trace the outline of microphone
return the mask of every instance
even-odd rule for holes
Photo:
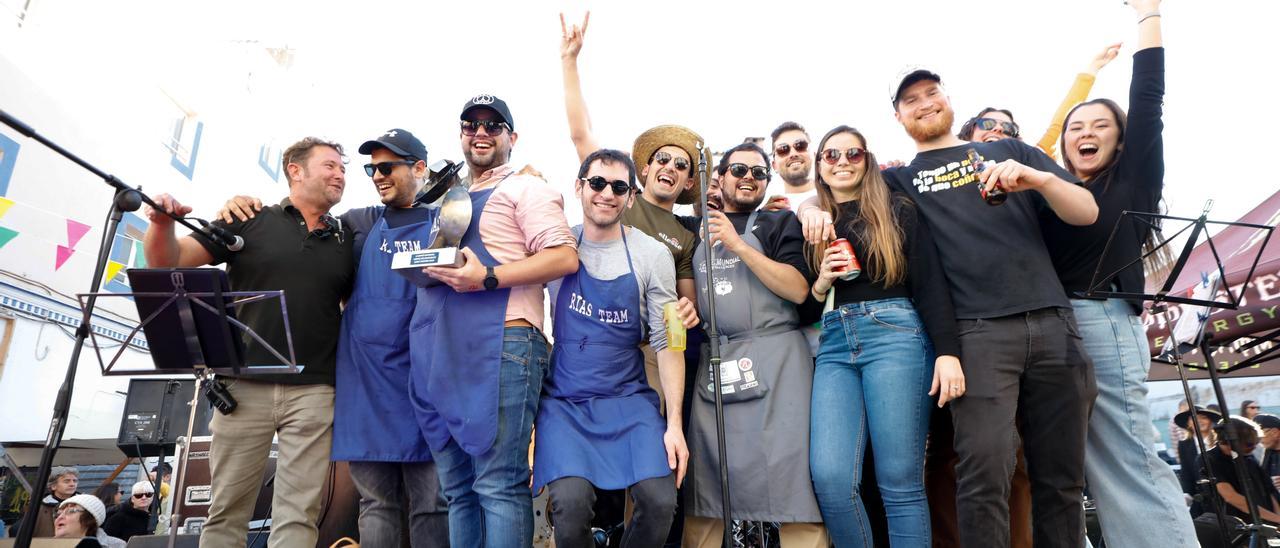
[[[235,235],[224,229],[218,226],[198,218],[197,220],[202,226],[202,234],[212,240],[225,246],[230,251],[237,252],[244,248],[244,240],[240,235]]]

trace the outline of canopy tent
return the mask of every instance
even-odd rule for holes
[[[1267,232],[1249,227],[1229,226],[1211,237],[1224,268],[1225,280],[1216,295],[1204,295],[1207,282],[1216,276],[1217,267],[1214,254],[1205,240],[1195,247],[1171,293],[1196,298],[1210,298],[1219,302],[1230,301],[1225,288],[1237,295],[1244,291],[1238,310],[1217,309],[1210,312],[1204,331],[1214,345],[1225,345],[1213,352],[1212,360],[1221,369],[1233,366],[1271,348],[1275,344],[1267,341],[1253,348],[1241,349],[1255,338],[1280,329],[1280,243],[1266,240]],[[1171,303],[1159,314],[1144,313],[1143,319],[1153,355],[1158,354],[1183,315],[1194,312],[1198,307]],[[1280,220],[1280,191],[1276,191],[1237,222],[1275,226]],[[1232,377],[1280,375],[1279,354],[1260,364],[1232,372]],[[1196,350],[1182,354],[1182,361],[1191,367],[1186,370],[1190,378],[1206,378],[1203,355]],[[1177,370],[1166,362],[1153,360],[1148,380],[1177,380]],[[1147,293],[1154,293],[1164,280],[1150,275],[1147,280]],[[1252,279],[1246,280],[1254,259],[1260,254]]]

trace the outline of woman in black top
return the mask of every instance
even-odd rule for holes
[[[111,536],[128,541],[132,536],[149,534],[150,510],[154,495],[154,489],[150,482],[144,480],[133,485],[131,498],[121,504],[115,512],[109,514],[103,524],[102,529]]]
[[[823,314],[811,405],[810,466],[820,509],[835,546],[871,546],[871,534],[858,490],[867,435],[880,458],[875,460],[875,472],[888,517],[889,532],[893,545],[929,546],[930,524],[923,482],[924,447],[932,394],[939,394],[938,406],[964,394],[964,380],[959,361],[959,344],[949,289],[925,223],[917,219],[915,206],[901,196],[892,196],[862,135],[850,126],[839,126],[823,137],[818,146],[815,184],[820,208],[832,214],[837,237],[849,240],[862,269],[858,275],[844,280],[853,259],[827,242],[806,249],[813,270],[819,274],[803,307],[820,308],[828,302],[832,309]]]
[[[1100,210],[1096,224],[1085,227],[1067,226],[1050,214],[1042,218],[1043,235],[1060,279],[1072,303],[1086,352],[1093,361],[1098,393],[1090,420],[1085,456],[1087,480],[1108,546],[1195,546],[1195,535],[1173,472],[1154,452],[1146,385],[1150,354],[1139,302],[1112,298],[1106,300],[1081,298],[1090,286],[1096,268],[1104,275],[1123,269],[1104,290],[1132,293],[1144,293],[1144,271],[1140,261],[1123,268],[1140,257],[1151,234],[1147,224],[1121,218],[1121,211],[1156,212],[1163,188],[1162,100],[1164,93],[1164,51],[1161,45],[1159,0],[1129,0],[1138,21],[1139,49],[1134,55],[1128,117],[1116,102],[1100,98],[1077,105],[1066,115],[1061,145],[1065,167],[1091,191]],[[1105,257],[1101,253],[1115,229],[1111,249]]]

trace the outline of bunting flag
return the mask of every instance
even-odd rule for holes
[[[55,266],[55,271],[61,268],[72,255],[75,250],[63,245],[58,245]]]
[[[14,204],[14,201],[8,198],[0,197],[0,218],[2,218]]]
[[[0,248],[2,248],[6,245],[15,237],[19,234],[18,232],[9,228],[4,227],[0,227]]]
[[[73,248],[74,249],[82,237],[90,230],[90,226],[71,219],[66,220],[68,239],[68,247]]]
[[[147,266],[142,241],[135,241],[135,268],[146,268]]]
[[[114,279],[121,269],[126,266],[122,263],[118,262],[109,260],[107,263],[106,276],[103,280],[110,280]]]

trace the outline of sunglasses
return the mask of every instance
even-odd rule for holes
[[[616,180],[610,181],[601,176],[594,176],[589,178],[580,178],[579,181],[586,183],[594,192],[603,192],[606,187],[611,187],[614,194],[620,196],[628,194],[631,189],[631,185],[627,181]]]
[[[413,165],[418,162],[415,160],[403,160],[401,161],[395,161],[383,162],[375,164],[371,163],[364,165],[364,169],[368,177],[374,177],[375,170],[385,176],[389,176],[397,165]]]
[[[750,166],[740,163],[733,163],[728,166],[727,172],[739,179],[745,178],[749,172],[751,176],[754,180],[761,181],[767,181],[770,177],[770,173],[767,167],[761,166]]]
[[[680,171],[686,171],[689,169],[690,163],[687,159],[679,157],[673,157],[671,154],[664,151],[659,151],[654,153],[653,160],[664,166],[673,161],[674,159],[674,167]]]
[[[1017,138],[1019,134],[1019,126],[1015,123],[1002,121],[990,118],[983,118],[974,119],[974,126],[978,129],[989,131],[999,126],[1004,134],[1013,138]]]
[[[138,494],[134,494],[133,493],[132,498],[136,499],[151,498],[153,497],[153,493],[140,493]]]
[[[824,149],[820,155],[823,161],[831,165],[835,165],[839,160],[842,155],[847,158],[849,162],[854,164],[862,162],[865,157],[866,151],[857,147],[854,147],[844,150],[833,148]]]
[[[504,122],[490,120],[486,121],[474,121],[462,120],[460,124],[462,134],[468,136],[473,136],[477,134],[479,128],[483,127],[487,135],[494,136],[500,135],[504,132],[510,130],[510,126]]]
[[[789,155],[794,147],[795,152],[800,153],[806,152],[809,144],[809,142],[804,140],[797,140],[790,144],[784,143],[776,145],[775,150],[775,155],[781,157]]]
[[[1260,407],[1258,406],[1247,406],[1247,409],[1260,409]]]

